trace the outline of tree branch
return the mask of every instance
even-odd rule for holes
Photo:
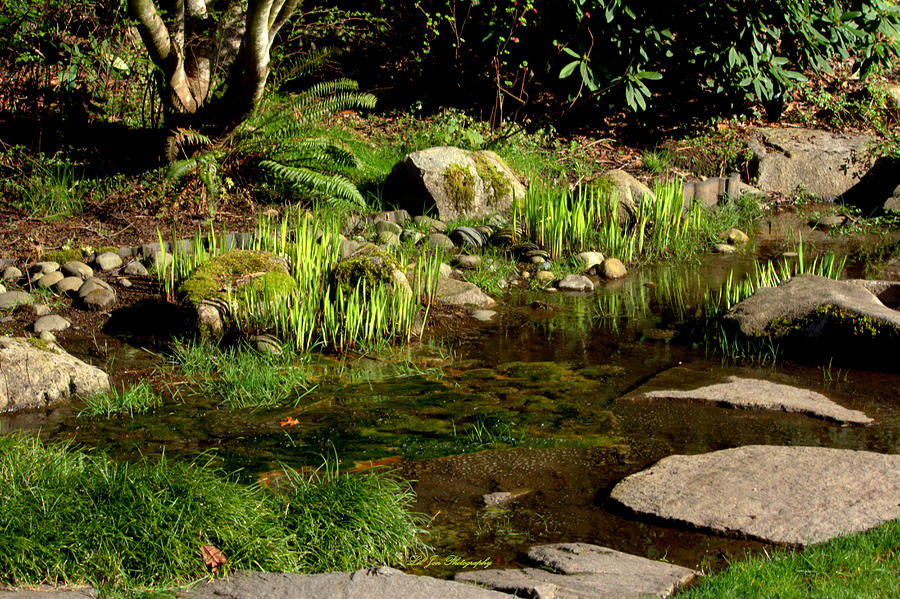
[[[271,46],[277,33],[281,28],[291,17],[299,6],[301,0],[286,0],[280,8],[276,17],[270,26],[269,31],[269,45]]]
[[[169,60],[172,54],[172,46],[170,36],[165,24],[160,16],[153,0],[128,0],[129,14],[138,21],[140,34],[151,56],[151,60],[160,67]]]

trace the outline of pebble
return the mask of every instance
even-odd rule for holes
[[[456,257],[456,263],[459,268],[468,269],[475,269],[481,264],[482,260],[481,256],[463,254]]]
[[[425,238],[424,234],[418,231],[410,229],[404,229],[400,236],[400,240],[405,243],[409,243],[413,245],[418,244],[421,240]]]
[[[21,291],[7,291],[0,294],[0,310],[10,310],[25,305],[31,305],[34,303],[34,299],[29,293]]]
[[[547,270],[542,270],[537,272],[535,276],[536,280],[540,283],[546,284],[551,283],[555,280],[555,275],[551,271]]]
[[[40,333],[39,337],[42,341],[50,343],[55,343],[57,340],[56,336],[50,331],[44,331]]]
[[[106,310],[114,304],[116,299],[115,293],[109,289],[101,288],[95,288],[83,297],[82,299],[86,308],[93,311],[99,311]]]
[[[71,323],[66,319],[58,315],[53,314],[51,315],[45,315],[37,319],[37,320],[33,325],[33,329],[36,334],[42,335],[46,332],[56,332],[64,330],[70,327]]]
[[[729,244],[736,245],[746,244],[749,240],[749,237],[742,231],[736,228],[729,228],[721,235]]]
[[[442,221],[425,216],[416,216],[413,220],[416,225],[426,230],[432,230],[438,232],[445,232],[447,229],[447,225]]]
[[[52,311],[49,306],[41,303],[37,303],[33,305],[32,310],[34,315],[39,317],[43,317],[51,313]]]
[[[118,283],[124,288],[128,288],[132,287],[132,283],[129,279],[125,278],[121,278]]]
[[[7,291],[4,285],[0,284],[0,293],[5,293]]]
[[[37,286],[40,288],[45,289],[55,285],[60,281],[66,277],[61,271],[54,271],[41,276],[37,282]]]
[[[136,260],[133,260],[126,265],[123,272],[127,275],[132,276],[140,276],[144,277],[149,276],[149,274],[145,266],[140,262]]]
[[[399,237],[403,230],[401,226],[395,223],[384,220],[380,220],[375,222],[375,229],[377,234],[387,233],[391,233]]]
[[[92,277],[85,281],[78,292],[78,297],[83,299],[89,294],[94,291],[101,288],[109,291],[113,291],[109,284],[105,281],[96,277]]]
[[[719,253],[726,254],[734,254],[737,250],[735,246],[728,244],[721,243],[715,245],[714,250]]]
[[[62,279],[56,283],[55,288],[57,292],[64,293],[77,292],[85,282],[80,276],[69,276]]]
[[[400,246],[400,238],[398,234],[390,231],[382,231],[377,233],[377,242],[381,245],[392,247]],[[384,221],[379,221],[380,223],[391,224]]]
[[[67,276],[72,276],[79,277],[83,280],[94,276],[93,269],[85,263],[78,261],[71,261],[64,264],[61,268],[62,272]]]
[[[626,276],[627,270],[623,263],[619,260],[615,258],[606,258],[601,265],[601,273],[604,278],[609,279],[617,279]]]
[[[99,255],[95,258],[95,262],[102,271],[109,271],[120,267],[123,263],[122,258],[116,253],[110,252],[106,252]]]
[[[60,266],[57,262],[51,261],[41,261],[43,262],[38,262],[31,266],[29,270],[30,273],[34,274],[36,273],[45,274],[59,270]]]
[[[594,283],[587,277],[582,275],[568,274],[558,283],[557,287],[561,290],[566,291],[591,292],[594,290]]]
[[[451,249],[455,246],[448,236],[441,233],[431,233],[428,237],[427,244],[429,248],[436,249],[440,248],[445,249]]]
[[[450,277],[452,273],[452,269],[450,265],[442,262],[439,266],[439,277],[445,278]]]
[[[599,252],[589,251],[582,252],[577,255],[577,259],[581,266],[583,272],[585,272],[596,266],[600,266],[604,260],[603,254]]]
[[[496,311],[479,309],[472,312],[472,316],[477,320],[484,322],[491,321],[496,314]]]
[[[3,270],[2,277],[2,281],[15,281],[20,279],[24,276],[21,270],[14,266],[9,266]]]
[[[254,349],[260,353],[266,355],[280,355],[282,352],[282,347],[276,338],[271,335],[265,334],[260,335],[254,335],[249,338],[249,342]]]

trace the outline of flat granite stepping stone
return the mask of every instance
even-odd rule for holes
[[[657,597],[667,597],[680,587],[693,580],[699,574],[691,569],[620,552],[604,547],[581,543],[564,543],[532,547],[527,554],[528,559],[551,571],[540,568],[466,571],[455,575],[456,580],[479,584],[501,592],[514,593],[518,597],[581,599],[623,599]]]
[[[874,421],[862,412],[842,407],[823,394],[807,389],[762,379],[731,375],[725,376],[723,382],[711,382],[717,379],[722,380],[721,376],[687,367],[680,366],[664,371],[636,390],[619,399],[625,400],[674,399],[708,402],[727,407],[746,409],[761,409],[800,413],[841,423],[854,424],[868,424]],[[687,380],[701,385],[692,389],[683,389]]]
[[[615,486],[609,497],[638,513],[728,534],[737,534],[767,542],[801,545],[820,543],[838,536],[864,531],[900,517],[900,455],[817,447],[789,447],[753,445],[690,456],[674,455],[663,459],[650,468],[627,477]]]
[[[187,599],[395,599],[510,599],[509,595],[466,584],[423,576],[408,575],[390,567],[377,567],[350,573],[338,572],[308,575],[275,573],[243,572],[233,574],[226,578],[218,578],[206,584],[198,584],[187,594]]]

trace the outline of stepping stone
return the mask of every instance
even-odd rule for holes
[[[900,517],[900,455],[817,447],[789,447],[752,445],[703,454],[669,456],[648,469],[627,477],[615,486],[610,496],[639,515],[647,515],[726,534],[739,534],[752,539],[800,546],[823,542],[838,536],[864,531]]]
[[[390,567],[378,567],[349,573],[336,572],[310,575],[249,572],[232,573],[228,578],[218,578],[206,584],[197,584],[187,595],[187,599],[257,599],[263,597],[267,599],[430,599],[512,599],[508,595],[466,584],[423,576],[408,575]]]
[[[514,593],[518,597],[582,599],[633,599],[652,597],[668,597],[678,588],[693,580],[698,573],[691,569],[620,552],[604,547],[580,543],[566,543],[532,547],[527,554],[528,559],[543,568],[467,571],[456,574],[455,580],[476,583],[501,592]]]
[[[846,424],[868,424],[874,421],[862,412],[842,407],[824,395],[811,390],[761,379],[730,375],[723,376],[688,367],[678,366],[663,372],[620,400],[680,399],[713,403],[720,406],[743,409],[762,409],[798,413]],[[686,381],[698,386],[691,389],[684,389]]]

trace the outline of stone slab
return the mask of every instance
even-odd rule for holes
[[[817,447],[791,447],[752,445],[697,455],[675,455],[665,458],[650,468],[627,477],[615,486],[610,497],[640,515],[649,515],[699,528],[770,542],[802,546],[824,542],[837,536],[864,531],[900,517],[900,455]]]
[[[97,590],[89,587],[80,588],[64,587],[55,587],[47,585],[42,585],[31,587],[16,587],[0,586],[0,599],[95,599],[99,596]]]
[[[227,578],[218,578],[209,583],[196,585],[186,597],[189,599],[418,599],[511,599],[508,595],[462,583],[406,574],[392,568],[378,567],[349,573],[329,573],[309,575],[248,572],[234,574]]]
[[[713,403],[725,407],[744,409],[760,409],[799,413],[847,424],[870,424],[873,420],[862,412],[845,408],[836,403],[823,394],[807,389],[758,378],[704,372],[686,366],[678,366],[665,371],[634,391],[619,399],[626,400],[680,399]],[[686,380],[691,382],[690,388],[685,389]]]
[[[616,551],[609,548],[581,543],[564,543],[532,547],[527,554],[528,559],[543,568],[469,571],[457,574],[455,579],[484,585],[498,591],[512,593],[519,597],[537,597],[541,599],[634,599],[652,597],[668,597],[678,588],[693,580],[698,573],[687,568]]]

